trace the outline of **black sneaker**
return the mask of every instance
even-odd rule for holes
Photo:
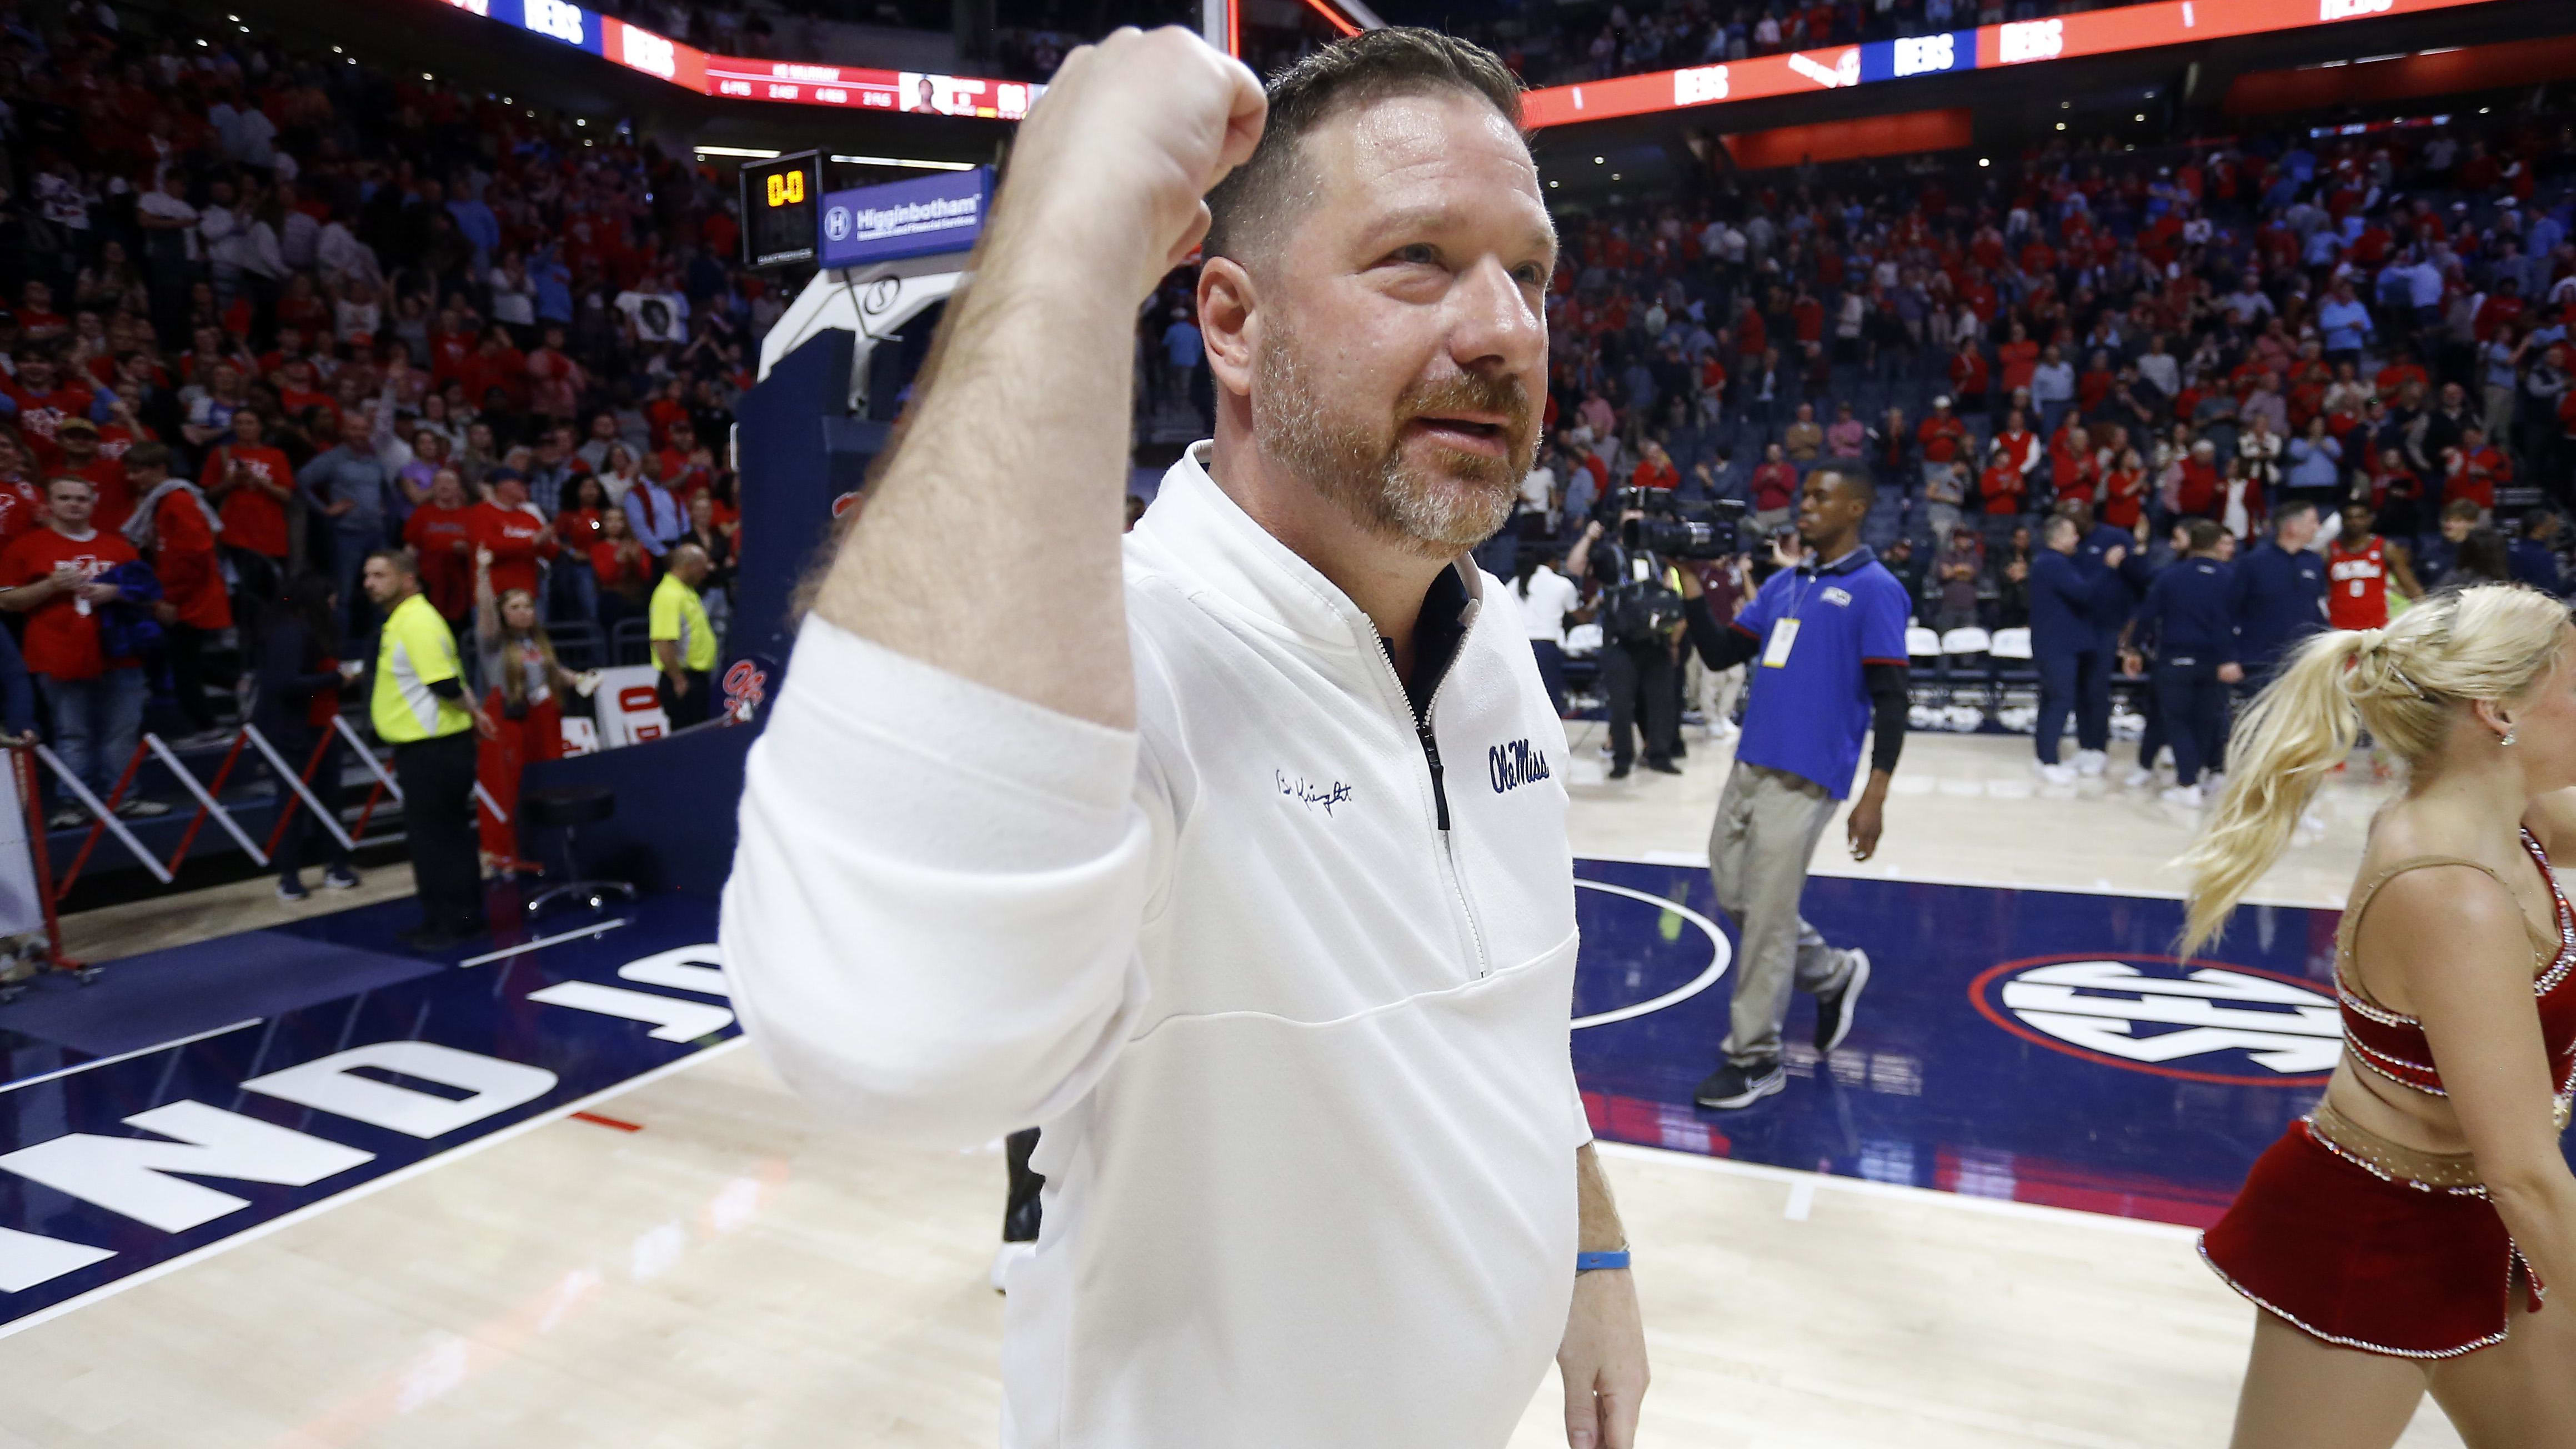
[[[1844,1041],[1852,1026],[1857,1001],[1869,982],[1872,967],[1865,951],[1855,948],[1846,953],[1850,964],[1844,984],[1834,991],[1819,994],[1817,998],[1817,1020],[1812,1043],[1819,1052],[1830,1052]]]
[[[1731,1063],[1723,1065],[1703,1081],[1695,1091],[1694,1100],[1701,1107],[1717,1110],[1735,1110],[1749,1106],[1761,1098],[1785,1089],[1785,1072],[1777,1062],[1741,1066]]]
[[[153,818],[169,815],[171,807],[163,802],[139,798],[134,798],[123,801],[116,807],[115,812],[118,816],[130,819]]]
[[[1606,778],[1610,780],[1618,780],[1627,778],[1631,772],[1631,766],[1625,763],[1615,764],[1607,773]]]
[[[76,806],[64,806],[53,811],[47,816],[46,823],[48,830],[54,830],[75,828],[88,824],[91,818],[86,811]]]
[[[299,880],[280,878],[276,885],[276,893],[281,902],[290,904],[301,903],[310,899],[310,892]]]
[[[1646,762],[1646,768],[1655,772],[1673,775],[1680,775],[1684,773],[1681,767],[1676,764],[1670,759],[1664,760],[1650,760]]]
[[[355,889],[362,884],[361,877],[351,867],[335,865],[327,868],[322,878],[324,887],[335,890]]]

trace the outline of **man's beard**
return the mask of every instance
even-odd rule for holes
[[[1255,359],[1253,423],[1256,444],[1263,456],[1277,460],[1367,530],[1426,558],[1448,560],[1493,536],[1510,516],[1535,453],[1527,397],[1513,380],[1469,374],[1409,386],[1396,402],[1391,425],[1382,434],[1361,421],[1334,415],[1313,387],[1296,334],[1273,313]],[[1402,452],[1402,429],[1413,419],[1464,412],[1505,417],[1506,456],[1501,459],[1447,447],[1432,448],[1429,475],[1409,464]]]

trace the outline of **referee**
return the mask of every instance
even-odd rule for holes
[[[1882,832],[1884,801],[1907,727],[1906,590],[1858,539],[1876,492],[1866,473],[1856,466],[1818,468],[1804,481],[1795,518],[1802,556],[1789,558],[1725,629],[1715,624],[1693,571],[1682,570],[1686,626],[1706,668],[1720,671],[1757,658],[1734,762],[1721,798],[1708,849],[1717,900],[1739,925],[1740,946],[1724,1060],[1694,1093],[1701,1106],[1731,1111],[1783,1090],[1782,1031],[1791,985],[1817,996],[1816,1050],[1829,1052],[1846,1038],[1871,969],[1865,951],[1834,949],[1798,912],[1814,848],[1854,779],[1864,733],[1875,732],[1867,784],[1848,814],[1848,845],[1855,861],[1871,857]]]
[[[496,726],[463,687],[454,633],[420,590],[416,564],[407,550],[379,550],[365,558],[362,579],[367,596],[384,614],[370,699],[371,722],[378,737],[393,746],[396,779],[402,790],[407,847],[414,866],[423,923],[400,939],[419,950],[443,950],[472,938],[486,929],[473,803],[477,758],[475,735],[493,736]]]

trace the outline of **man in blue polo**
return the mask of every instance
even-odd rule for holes
[[[1691,570],[1681,570],[1688,634],[1707,668],[1721,670],[1754,660],[1743,727],[1710,838],[1711,875],[1720,906],[1737,920],[1740,941],[1724,1060],[1694,1093],[1701,1106],[1732,1111],[1783,1089],[1782,1032],[1791,986],[1817,996],[1815,1047],[1829,1052],[1846,1037],[1871,968],[1865,951],[1833,948],[1798,912],[1809,860],[1856,774],[1864,734],[1876,730],[1867,783],[1850,809],[1846,839],[1855,861],[1871,857],[1882,831],[1884,801],[1907,727],[1907,598],[1903,587],[1858,539],[1875,494],[1867,473],[1857,466],[1818,468],[1804,482],[1797,511],[1799,550],[1725,628],[1716,625]]]

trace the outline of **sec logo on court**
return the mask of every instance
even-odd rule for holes
[[[2329,993],[2299,979],[2248,967],[2161,956],[2123,954],[2116,956],[2056,956],[2008,961],[1979,974],[1968,988],[1973,1005],[1993,1024],[2030,1042],[2098,1064],[2177,1079],[2234,1085],[2321,1087],[2339,1059],[2342,1035],[2336,1003]]]

